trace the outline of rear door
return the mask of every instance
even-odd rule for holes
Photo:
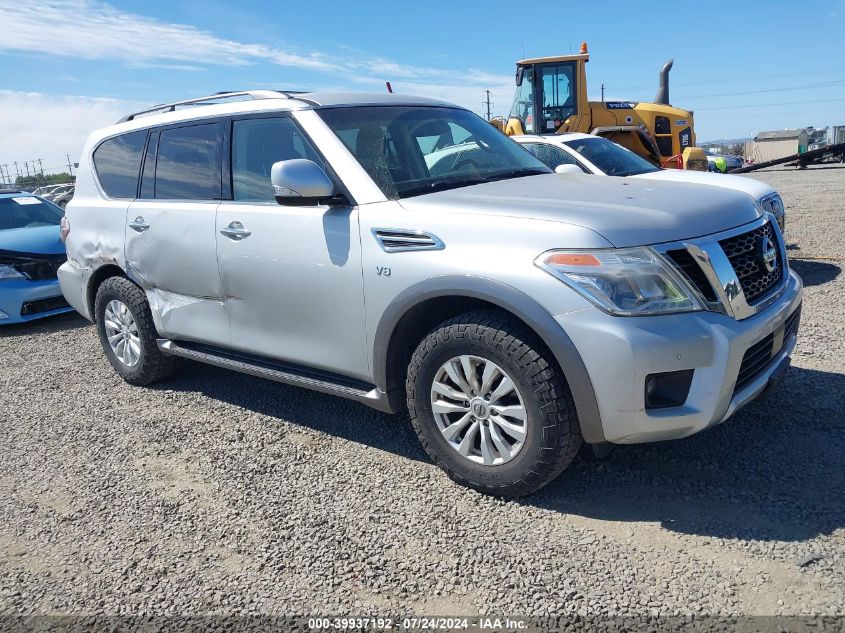
[[[157,326],[161,334],[170,338],[192,340],[221,345],[228,344],[228,325],[217,266],[215,216],[221,195],[223,124],[220,120],[195,122],[151,130],[143,165],[139,198],[131,204],[127,212],[126,241],[126,260],[129,273],[146,291]]]

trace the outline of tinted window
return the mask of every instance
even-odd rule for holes
[[[146,138],[147,131],[143,130],[122,135],[105,141],[94,152],[93,159],[99,181],[102,188],[109,197],[120,198],[132,198],[136,197],[142,154]]]
[[[63,214],[61,209],[48,203],[44,202],[33,196],[13,196],[15,197],[0,198],[0,231],[4,230],[52,225],[59,225]]]
[[[383,107],[355,107],[319,109],[317,113],[340,139],[388,198],[400,198],[498,180],[542,174],[550,171],[544,164],[478,116],[464,110],[441,107],[387,106]]]
[[[163,130],[160,134],[156,166],[155,199],[213,200],[220,197],[221,174],[219,166],[218,139],[218,131],[219,125],[215,123]]]
[[[552,169],[564,164],[569,165],[574,165],[584,170],[584,167],[570,154],[561,148],[545,143],[530,143],[523,146]]]
[[[274,193],[270,178],[273,163],[284,160],[297,159],[308,159],[325,168],[323,163],[309,142],[302,134],[292,120],[286,117],[275,118],[253,119],[235,121],[233,125],[232,158],[233,196],[235,200],[250,201],[274,201]]]
[[[606,174],[610,176],[627,176],[658,171],[659,169],[637,154],[607,139],[599,137],[591,137],[566,142],[565,144],[573,149]]]

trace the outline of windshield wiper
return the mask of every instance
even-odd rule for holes
[[[551,171],[547,171],[536,168],[525,168],[521,169],[504,172],[485,177],[481,182],[488,182],[507,179],[552,173]]]
[[[423,185],[401,190],[399,193],[401,197],[408,197],[452,189],[479,184],[487,180],[460,178],[452,178],[434,181]]]
[[[534,168],[526,168],[524,169],[513,170],[475,178],[451,178],[439,180],[400,191],[401,197],[408,197],[463,187],[486,183],[501,180],[550,173],[552,172]]]

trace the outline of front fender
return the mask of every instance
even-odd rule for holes
[[[444,275],[422,281],[408,288],[394,298],[384,311],[376,329],[373,348],[373,372],[376,385],[385,392],[388,388],[388,356],[393,335],[402,317],[415,307],[431,299],[450,296],[482,300],[497,306],[523,321],[549,348],[563,371],[572,393],[584,439],[590,443],[600,443],[605,441],[595,394],[583,360],[569,337],[550,314],[526,294],[509,285],[482,277],[467,275]]]

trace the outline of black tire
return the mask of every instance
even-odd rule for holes
[[[419,345],[411,358],[406,385],[408,410],[413,427],[429,457],[455,481],[484,493],[502,497],[516,497],[531,493],[553,480],[573,461],[583,443],[573,399],[567,383],[548,352],[530,331],[501,314],[494,312],[474,312],[461,315],[444,322],[428,334]],[[500,465],[487,466],[473,462],[459,454],[446,440],[437,426],[431,404],[430,391],[438,369],[451,358],[463,354],[475,355],[493,362],[509,375],[522,395],[527,413],[527,431],[524,445],[512,460]]]
[[[152,384],[173,374],[177,367],[177,358],[160,353],[156,341],[158,335],[145,294],[139,287],[126,278],[114,276],[105,280],[98,289],[95,300],[95,311],[98,334],[105,354],[115,371],[129,384],[142,386]],[[104,322],[104,316],[108,303],[115,299],[123,303],[129,310],[136,324],[140,341],[140,353],[138,361],[134,366],[128,366],[119,360],[109,344]]]

